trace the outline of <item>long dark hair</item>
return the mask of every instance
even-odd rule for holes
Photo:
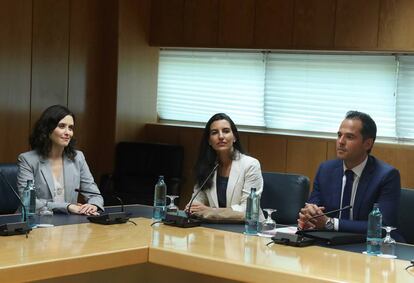
[[[33,129],[32,133],[29,138],[29,142],[32,149],[37,151],[43,158],[47,158],[51,150],[52,142],[49,136],[57,126],[60,120],[61,120],[68,115],[72,116],[72,117],[75,122],[75,117],[73,113],[67,108],[61,105],[54,105],[49,107],[43,112],[41,116],[36,122]],[[75,140],[71,138],[70,142],[64,149],[64,153],[68,158],[73,160],[76,155],[76,152],[74,148],[75,144]]]
[[[217,161],[217,156],[216,152],[209,144],[210,132],[210,128],[212,123],[218,120],[225,120],[229,122],[232,131],[235,138],[235,142],[233,144],[234,151],[232,157],[234,159],[237,157],[238,153],[245,153],[240,141],[239,134],[235,124],[229,116],[224,113],[217,113],[210,118],[205,127],[199,148],[199,152],[196,164],[194,169],[196,182],[200,187],[205,179],[214,167]],[[212,177],[206,182],[206,188],[211,186],[212,182]]]

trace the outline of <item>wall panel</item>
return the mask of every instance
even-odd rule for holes
[[[0,140],[0,162],[16,162],[18,153],[28,150],[28,142],[30,115],[30,89],[31,45],[32,15],[32,2],[27,0],[8,0],[0,2],[0,131],[2,134]]]
[[[69,24],[70,12],[68,0],[33,0],[33,36],[32,59],[32,79],[31,102],[31,123],[33,124],[39,117],[42,111],[49,106],[55,104],[67,105],[68,85],[69,38]]]
[[[380,20],[379,29],[378,48],[382,50],[414,50],[414,18],[413,14],[414,8],[414,1],[410,0],[381,0]]]
[[[255,0],[219,0],[219,33],[218,46],[223,47],[252,47],[253,45],[255,13]]]
[[[261,164],[262,171],[281,172],[286,172],[286,160],[287,138],[282,136],[267,135],[257,134],[249,134],[249,144],[248,153],[259,160]]]
[[[378,30],[379,16],[380,0],[367,0],[363,1],[357,0],[338,0],[336,14],[335,48],[340,49],[366,49],[375,50],[377,46]]]
[[[320,163],[326,160],[327,148],[327,141],[317,139],[299,138],[290,137],[288,140],[287,151],[287,167],[286,171],[292,173],[296,173],[305,175],[309,177],[312,183],[317,169]]]
[[[184,8],[184,0],[151,0],[151,36],[150,41],[151,45],[160,46],[179,46],[183,45],[184,17],[183,18]],[[139,10],[131,10],[130,13],[139,12]],[[136,5],[141,5],[138,0]]]
[[[308,48],[313,49],[324,48],[328,49],[333,48],[334,41],[335,21],[335,16],[336,0],[295,0],[295,8],[293,42],[293,46],[296,48]]]
[[[294,1],[278,0],[256,0],[255,29],[254,44],[256,48],[290,48],[292,45],[292,30],[294,14]]]
[[[112,70],[112,76],[105,79],[106,73],[111,73],[106,67],[116,58],[117,52],[107,53],[102,47],[109,43],[105,41],[105,34],[110,33],[115,39],[117,34],[113,27],[114,23],[105,11],[117,2],[110,0],[91,0],[87,1],[79,0],[71,0],[70,42],[69,71],[68,102],[68,106],[76,115],[76,128],[75,132],[78,142],[78,148],[84,151],[88,162],[95,165],[102,165],[100,156],[102,151],[101,142],[110,139],[113,143],[107,146],[112,148],[114,144],[114,130],[115,108],[115,104],[101,107],[106,100],[111,99],[108,92],[111,88],[108,84],[116,81],[116,74]],[[97,177],[110,168],[99,168],[95,166],[91,168]],[[112,87],[112,97],[116,89]]]
[[[218,0],[185,0],[184,15],[184,45],[194,46],[211,47],[217,46],[218,34]]]

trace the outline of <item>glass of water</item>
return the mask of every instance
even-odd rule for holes
[[[54,226],[53,223],[53,214],[54,216],[53,210],[48,207],[48,203],[52,202],[52,200],[46,200],[44,204],[39,210],[38,215],[39,213],[39,224],[36,226],[40,228],[46,227],[50,227]]]
[[[386,235],[382,242],[381,247],[381,257],[392,258],[396,258],[395,252],[396,246],[396,242],[391,236],[391,231],[395,230],[397,228],[389,226],[385,226],[381,228],[386,231]]]

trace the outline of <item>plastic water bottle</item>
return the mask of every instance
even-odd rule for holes
[[[247,199],[246,213],[245,220],[245,234],[252,235],[256,235],[258,231],[259,216],[260,204],[260,198],[258,194],[256,192],[256,188],[251,188],[251,190],[250,194]]]
[[[33,180],[27,180],[27,184],[24,190],[23,191],[22,200],[25,208],[26,209],[22,211],[23,221],[26,220],[29,226],[31,227],[35,226],[35,222],[34,217],[36,209],[36,193],[35,189],[34,182]]]
[[[379,209],[379,207],[378,203],[375,203],[373,209],[369,215],[368,218],[367,244],[367,253],[369,254],[376,255],[381,253],[381,249],[382,237],[381,239],[382,231],[382,215]]]
[[[159,175],[159,179],[155,186],[154,199],[153,215],[153,219],[158,221],[164,219],[165,215],[166,205],[166,197],[167,187],[164,181],[164,177]]]

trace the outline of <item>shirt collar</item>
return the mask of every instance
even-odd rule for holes
[[[368,154],[367,156],[363,162],[362,162],[358,165],[351,169],[355,175],[356,175],[360,178],[365,167],[368,159]],[[349,168],[346,168],[344,161],[343,163],[343,170],[344,172]]]

